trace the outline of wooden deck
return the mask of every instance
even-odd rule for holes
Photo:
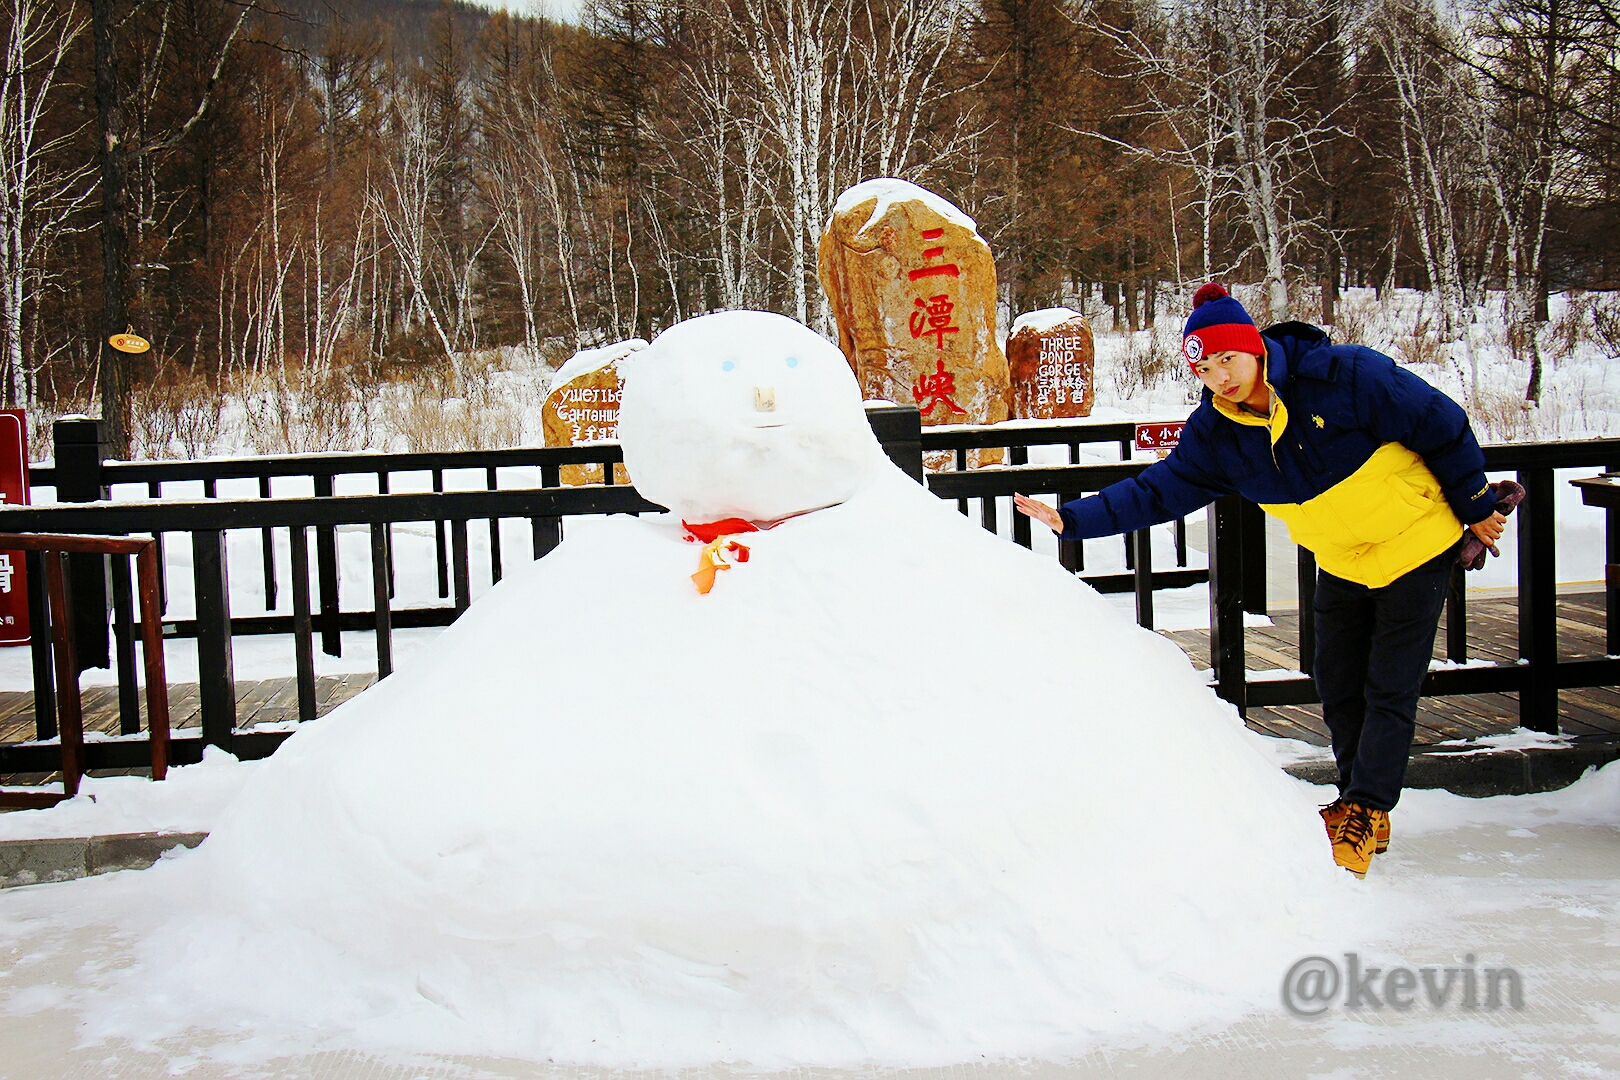
[[[247,730],[261,724],[284,724],[298,720],[296,679],[289,677],[279,679],[236,682],[238,730]],[[0,692],[0,743],[19,742],[35,738],[32,692]],[[117,733],[119,724],[116,686],[84,687],[81,696],[85,732]],[[317,678],[318,712],[322,715],[358,694],[376,680],[374,673]],[[198,684],[170,684],[171,730],[200,729]],[[0,777],[0,783],[18,783],[22,781],[9,777]],[[144,697],[141,709],[144,723]]]
[[[1419,745],[1508,733],[1518,727],[1518,696],[1511,693],[1420,698],[1415,742]],[[1471,660],[1512,661],[1517,659],[1517,597],[1509,595],[1484,599],[1471,595],[1468,604],[1468,655]],[[1605,598],[1602,592],[1560,594],[1557,603],[1559,659],[1602,658],[1605,654]],[[1620,736],[1620,688],[1600,687],[1559,692],[1560,731],[1577,736]],[[1273,609],[1271,627],[1247,627],[1245,635],[1246,665],[1249,671],[1298,669],[1298,617],[1296,609]],[[1331,742],[1318,705],[1249,708],[1246,723],[1253,730],[1325,746]],[[1167,633],[1203,669],[1211,663],[1208,630]],[[1445,621],[1443,617],[1434,652],[1435,659],[1444,659]]]
[[[1517,702],[1515,694],[1484,694],[1421,699],[1416,743],[1425,744],[1508,733],[1517,726]],[[1562,594],[1558,599],[1559,656],[1563,658],[1602,657],[1605,646],[1604,595],[1599,592]],[[1469,658],[1510,661],[1517,657],[1517,612],[1512,595],[1487,599],[1469,598]],[[1560,692],[1560,729],[1575,736],[1620,736],[1620,688],[1603,687]],[[1273,609],[1271,627],[1248,627],[1244,640],[1250,671],[1298,669],[1297,614],[1293,609]],[[238,682],[238,727],[244,731],[260,724],[285,724],[297,719],[297,698],[294,678]],[[1252,730],[1326,746],[1330,742],[1318,705],[1251,708],[1246,721]],[[0,742],[19,742],[33,738],[32,693],[0,693]],[[117,733],[117,687],[88,687],[83,693],[85,731]],[[324,714],[362,691],[375,680],[372,673],[318,679],[319,713]],[[173,727],[181,731],[200,727],[197,685],[179,684],[170,687]],[[1209,666],[1208,630],[1165,633],[1203,669]],[[0,777],[0,785],[42,782],[40,777]],[[1443,659],[1444,621],[1435,649],[1436,659]]]

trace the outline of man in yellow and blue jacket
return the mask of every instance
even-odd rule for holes
[[[1399,799],[1414,730],[1416,707],[1460,540],[1466,527],[1492,545],[1505,524],[1483,471],[1484,457],[1462,409],[1442,393],[1372,348],[1332,344],[1320,329],[1292,321],[1259,332],[1239,302],[1213,282],[1198,291],[1184,333],[1184,357],[1207,386],[1173,453],[1136,476],[1058,509],[1018,496],[1017,507],[1070,540],[1120,534],[1187,515],[1224,494],[1238,493],[1287,523],[1293,541],[1314,552],[1320,569],[1315,602],[1317,640],[1314,672],[1339,771],[1340,797],[1322,810],[1337,862],[1360,876],[1389,840],[1389,812]]]

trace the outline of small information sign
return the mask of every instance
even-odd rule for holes
[[[29,641],[28,593],[25,554],[18,551],[0,551],[0,646],[26,645]],[[27,505],[29,501],[27,473],[27,430],[25,413],[21,410],[0,410],[0,500],[7,505]]]
[[[1139,424],[1135,426],[1135,449],[1144,451],[1151,450],[1170,451],[1178,445],[1184,422],[1167,422],[1151,424]]]

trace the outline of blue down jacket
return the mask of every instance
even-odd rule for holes
[[[1450,398],[1377,351],[1359,346],[1334,346],[1320,329],[1292,321],[1264,331],[1264,374],[1273,402],[1270,417],[1251,415],[1205,390],[1174,452],[1136,476],[1060,508],[1066,540],[1118,534],[1181,517],[1228,493],[1239,493],[1285,521],[1295,542],[1314,552],[1323,570],[1370,587],[1381,587],[1445,550],[1458,539],[1464,526],[1490,517],[1496,502],[1483,473],[1484,457],[1462,409]]]

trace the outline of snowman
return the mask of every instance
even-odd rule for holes
[[[1274,767],[1172,643],[1134,626],[1052,561],[986,534],[891,465],[869,430],[855,381],[838,348],[780,315],[734,311],[675,325],[627,364],[619,434],[638,489],[671,513],[573,522],[561,547],[495,586],[411,665],[294,735],[256,774],[198,851],[146,874],[144,909],[169,911],[91,1027],[160,1038],[203,1022],[297,1047],[359,1045],[632,1068],[913,1065],[1073,1055],[1108,1041],[1274,1009],[1277,979],[1298,956],[1365,946],[1376,927],[1355,883],[1323,857],[1318,816],[1297,783]]]
[[[866,421],[857,384],[837,348],[792,319],[764,312],[734,312],[697,318],[671,328],[631,366],[621,406],[621,438],[626,464],[642,495],[671,509],[693,538],[706,544],[693,580],[702,594],[711,589],[717,572],[747,559],[751,549],[733,537],[845,502],[864,484],[881,452]]]

